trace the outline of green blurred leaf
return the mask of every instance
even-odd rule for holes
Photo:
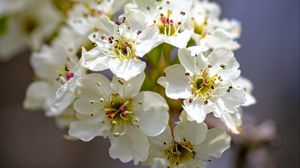
[[[0,37],[4,35],[7,31],[7,30],[8,24],[7,26],[8,22],[8,17],[6,16],[0,16]]]

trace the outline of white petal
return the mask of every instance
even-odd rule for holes
[[[100,120],[96,118],[97,119],[82,121],[75,121],[70,124],[69,135],[80,139],[83,141],[87,142],[91,140],[97,136],[102,136],[106,137],[109,129],[110,129],[109,126],[102,123],[102,120]]]
[[[56,88],[52,88],[49,84],[45,82],[40,81],[38,82],[34,82],[30,84],[26,92],[26,96],[25,100],[23,104],[25,109],[35,110],[39,110],[43,109],[44,110],[48,108],[48,106],[53,98],[54,96],[55,91],[54,89]]]
[[[222,29],[218,29],[211,35],[207,36],[206,41],[208,47],[213,48],[227,48],[231,50],[236,50],[240,48],[240,45],[235,41],[233,39],[229,33]]]
[[[144,161],[148,158],[149,143],[146,135],[142,133],[143,132],[133,127],[129,127],[125,135],[123,135],[119,137],[111,137],[111,146],[109,150],[109,152],[110,156],[114,159],[118,158],[119,159],[123,162],[128,162],[132,160],[134,160],[134,162]]]
[[[235,87],[240,88],[241,88],[245,91],[246,101],[242,106],[248,106],[252,105],[256,103],[256,101],[255,97],[251,94],[253,89],[253,85],[250,80],[247,79],[243,77],[239,77],[238,79],[233,82]]]
[[[131,98],[138,95],[139,92],[141,88],[145,78],[145,74],[143,73],[140,74],[132,78],[128,81],[126,81],[120,78],[114,76],[112,80],[112,84],[111,86],[113,91],[119,94],[121,96],[119,97],[127,98]]]
[[[139,128],[147,135],[150,136],[156,136],[160,134],[167,128],[169,119],[168,109],[169,109],[168,105],[165,99],[157,93],[148,91],[146,91],[139,93],[133,100],[133,110],[136,115],[136,117],[140,120],[138,123]]]
[[[214,113],[215,116],[217,117],[221,116],[224,112],[232,112],[232,113],[236,111],[238,107],[245,103],[246,100],[244,91],[240,89],[232,88],[229,92],[225,91],[227,93],[223,94],[224,96],[218,98],[217,97],[215,101],[219,110],[215,110]]]
[[[163,40],[164,42],[169,44],[178,48],[185,48],[193,33],[193,30],[184,30],[183,32],[176,34],[178,35],[172,36],[160,35],[160,36]]]
[[[47,116],[57,116],[63,112],[66,108],[70,106],[70,104],[74,101],[75,97],[74,90],[69,89],[68,84],[65,84],[57,90],[56,95],[53,102],[51,104],[50,108],[46,113]]]
[[[191,47],[187,49],[186,48],[180,49],[178,51],[178,57],[181,65],[185,67],[186,70],[193,74],[199,74],[203,68],[207,66],[207,63],[205,59],[199,50],[201,50],[201,47]]]
[[[51,81],[56,79],[58,74],[57,70],[63,66],[66,60],[66,58],[63,53],[60,57],[55,55],[56,52],[62,52],[61,50],[56,51],[56,49],[48,47],[49,46],[43,46],[40,52],[33,52],[30,59],[30,62],[33,68],[35,75],[41,79],[51,80],[49,81]]]
[[[122,20],[123,17],[127,18],[125,19],[125,23],[129,28],[130,26],[131,31],[135,31],[134,32],[145,30],[147,27],[146,17],[145,17],[144,13],[138,10],[131,10],[127,12],[124,15],[120,16],[120,20]]]
[[[188,102],[191,100],[184,100],[184,105],[183,107],[184,109],[187,113],[189,118],[198,123],[200,123],[204,121],[205,119],[207,114],[213,111],[213,109],[210,104],[210,101],[208,104],[204,104],[204,102],[202,100],[198,99],[194,99],[192,102]]]
[[[74,104],[74,109],[75,109],[77,113],[88,115],[91,115],[97,117],[102,117],[104,120],[105,114],[104,110],[103,112],[104,107],[103,103],[91,103],[91,98],[89,97],[81,97],[75,101]]]
[[[108,66],[113,73],[118,77],[122,78],[127,81],[136,76],[144,71],[146,67],[146,63],[140,60],[135,59],[125,60],[121,60],[117,58],[111,58],[109,61]]]
[[[221,76],[223,80],[228,79],[235,79],[240,76],[239,64],[234,56],[234,53],[228,49],[223,48],[219,48],[214,50],[209,54],[208,59],[209,63],[213,66],[211,67],[209,72],[211,76],[217,74]],[[221,67],[224,66],[223,68]]]
[[[96,47],[91,50],[87,52],[83,47],[82,51],[82,55],[83,59],[82,66],[90,70],[95,71],[102,71],[108,68],[106,64],[107,63],[109,59],[108,58],[99,47]]]
[[[98,23],[98,25],[101,25],[101,29],[99,31],[100,34],[103,35],[109,36],[114,34],[114,32],[117,28],[116,24],[109,19],[108,16],[104,15],[102,15],[99,20]]]
[[[186,120],[182,120],[184,121],[179,122],[177,126],[175,127],[174,132],[174,136],[176,141],[178,142],[182,142],[185,140],[190,142],[194,145],[197,145],[203,142],[204,141],[207,130],[207,125],[203,123],[198,123],[194,121],[191,122]]]
[[[111,89],[111,83],[104,75],[95,73],[91,73],[93,74],[89,74],[82,77],[80,81],[80,85],[78,88],[78,92],[77,94],[81,97],[86,97],[91,99],[92,100],[100,100],[100,98],[103,98],[105,102],[105,100],[109,100],[109,98],[112,92]]]
[[[230,136],[220,129],[216,128],[214,128],[208,130],[205,141],[200,145],[196,147],[197,156],[200,156],[201,159],[209,160],[211,158],[209,157],[214,157],[218,158],[221,157],[222,153],[227,150],[230,146],[230,142],[231,140]]]
[[[138,37],[138,40],[136,44],[136,55],[140,57],[144,56],[146,54],[154,48],[158,46],[158,45],[162,43],[162,41],[159,37],[158,39],[158,31],[156,27],[154,26],[149,26],[145,31],[144,29]]]
[[[239,134],[241,129],[240,130],[242,123],[242,117],[241,112],[236,112],[234,113],[224,113],[221,118],[221,119],[225,124],[230,131],[235,134]]]
[[[165,77],[160,77],[157,82],[165,88],[166,95],[170,98],[175,99],[180,99],[180,98],[184,99],[188,98],[192,96],[191,89],[191,85],[190,85],[188,76],[185,75],[186,71],[185,70],[181,65],[177,64],[169,66],[165,70]]]

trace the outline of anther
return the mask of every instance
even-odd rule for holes
[[[140,119],[136,117],[135,120],[135,122],[139,122],[140,120]]]
[[[225,69],[226,66],[223,64],[221,64],[220,67],[224,69]]]
[[[118,132],[116,132],[112,135],[115,137],[119,137],[120,135],[120,133]]]
[[[120,80],[117,81],[122,85],[125,85],[123,84],[125,83]]]
[[[104,102],[104,98],[100,98],[100,100],[99,98],[100,102]]]

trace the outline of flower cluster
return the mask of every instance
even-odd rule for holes
[[[27,89],[24,107],[30,110],[41,110],[45,111],[46,116],[55,118],[59,127],[68,130],[67,138],[76,140],[89,141],[98,136],[109,139],[111,144],[109,151],[110,156],[123,162],[133,161],[136,165],[140,163],[155,168],[175,168],[206,167],[207,162],[219,157],[229,148],[231,139],[229,133],[237,134],[241,132],[242,116],[241,107],[254,104],[256,100],[251,94],[252,90],[252,85],[250,81],[241,76],[240,66],[233,52],[240,47],[238,40],[241,30],[239,22],[234,20],[220,19],[220,8],[217,4],[203,0],[86,0],[81,2],[72,2],[72,8],[65,11],[66,17],[53,36],[47,43],[41,45],[44,39],[44,33],[49,35],[50,29],[57,26],[59,16],[55,16],[55,12],[48,11],[40,7],[41,13],[35,16],[47,21],[38,25],[24,27],[33,45],[38,48],[32,55],[30,60],[35,75],[34,80]],[[227,130],[216,128],[205,120],[210,113],[227,127]],[[1,44],[9,44],[5,36],[16,35],[9,32],[5,32],[0,39],[1,51],[9,52],[9,48]],[[13,15],[4,22],[14,22]],[[43,11],[52,13],[43,15]],[[33,13],[39,11],[28,9]],[[49,10],[53,8],[46,5]],[[2,2],[9,4],[7,0]]]

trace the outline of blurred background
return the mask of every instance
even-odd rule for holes
[[[242,74],[253,82],[255,86],[254,93],[257,99],[257,104],[244,109],[246,115],[254,116],[257,124],[270,119],[275,121],[278,127],[281,138],[279,147],[272,149],[271,154],[275,167],[299,168],[299,34],[299,0],[217,0],[223,10],[223,17],[238,19],[242,22],[243,31],[240,41],[242,48],[235,53],[241,65]],[[0,130],[1,134],[0,143],[0,168],[50,168],[54,167],[63,168],[83,168],[110,167],[114,168],[121,167],[133,167],[132,163],[124,164],[109,157],[108,152],[109,142],[101,138],[96,138],[88,144],[80,141],[70,142],[63,139],[63,132],[56,127],[53,120],[45,117],[42,112],[30,112],[23,110],[22,105],[26,89],[32,78],[32,70],[29,64],[29,52],[25,52],[6,63],[0,63]],[[234,157],[233,150],[227,151],[221,159],[217,159],[209,164],[208,168],[233,168]]]

